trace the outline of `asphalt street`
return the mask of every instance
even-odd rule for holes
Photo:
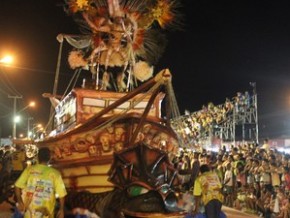
[[[227,216],[227,218],[257,218],[258,216],[253,215],[242,212],[228,207],[223,207],[222,211],[223,210]],[[12,216],[11,207],[12,206],[7,203],[4,203],[0,204],[0,218],[11,218]]]

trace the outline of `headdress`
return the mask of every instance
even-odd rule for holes
[[[97,74],[99,70],[99,65],[103,65],[106,73],[109,67],[123,67],[122,74],[128,73],[128,81],[132,76],[141,80],[148,79],[152,74],[152,69],[150,65],[155,64],[160,57],[165,47],[165,39],[162,30],[168,27],[178,26],[178,14],[175,9],[179,6],[177,0],[66,0],[66,9],[69,14],[74,16],[75,20],[79,24],[84,35],[82,37],[68,36],[64,36],[70,44],[78,50],[71,52],[69,59],[70,66],[73,68],[83,67],[90,68],[93,74]],[[143,63],[138,66],[135,66],[137,62],[147,62],[147,65]],[[142,73],[138,72],[142,69]]]

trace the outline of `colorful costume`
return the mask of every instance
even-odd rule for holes
[[[23,190],[23,200],[24,204],[27,209],[24,217],[35,218],[33,217],[38,217],[38,212],[40,211],[44,214],[49,214],[45,217],[54,218],[54,209],[56,200],[56,196],[57,197],[63,198],[67,193],[60,173],[55,169],[45,165],[38,164],[33,166],[32,166],[25,169],[17,181],[16,180],[15,186]]]
[[[221,192],[222,185],[217,174],[214,172],[210,171],[202,173],[195,181],[194,188],[194,196],[201,196],[202,201],[205,207],[205,213],[207,217],[216,217],[216,214],[220,214],[223,200],[223,196]]]

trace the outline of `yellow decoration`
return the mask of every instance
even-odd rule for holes
[[[152,12],[153,16],[158,22],[163,29],[173,18],[173,15],[171,11],[171,6],[167,0],[159,0],[155,8],[152,9]]]
[[[79,9],[82,10],[88,7],[88,0],[76,0],[76,3]]]

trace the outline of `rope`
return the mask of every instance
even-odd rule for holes
[[[168,95],[168,100],[169,108],[171,113],[171,117],[169,118],[175,118],[180,116],[180,113],[177,101],[176,99],[174,90],[171,82],[168,82],[166,87]]]
[[[99,131],[106,128],[110,126],[118,120],[119,120],[125,117],[128,111],[132,109],[143,100],[146,96],[146,94],[142,94],[144,95],[140,95],[140,97],[135,100],[137,101],[133,101],[133,103],[128,108],[124,110],[120,113],[113,116],[102,124],[96,127],[89,131],[91,133],[95,131]],[[161,81],[158,81],[155,85],[148,90],[147,93],[154,93],[154,91],[160,87],[161,83]]]
[[[74,74],[69,83],[65,91],[63,97],[62,95],[62,99],[65,97],[68,92],[69,88],[73,82],[72,89],[73,88],[74,88],[81,72],[81,69],[76,69],[78,70],[75,70]],[[74,80],[74,84],[73,81],[73,79]]]

